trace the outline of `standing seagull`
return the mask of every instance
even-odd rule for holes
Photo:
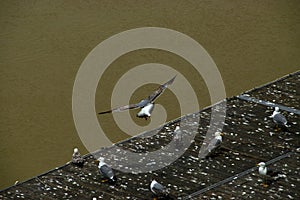
[[[274,110],[272,115],[269,117],[273,118],[274,123],[275,121],[276,126],[276,130],[280,130],[280,127],[288,127],[286,118],[279,112],[279,107],[275,107],[275,110]]]
[[[150,189],[152,193],[157,197],[154,198],[155,200],[159,197],[167,197],[168,195],[168,190],[162,185],[155,180],[152,180],[151,184],[150,185]]]
[[[173,135],[174,133],[175,148],[176,151],[178,151],[182,144],[183,137],[183,133],[181,129],[180,130],[180,126],[177,125],[175,129]]]
[[[104,161],[104,158],[102,157],[99,158],[100,161],[98,167],[101,174],[101,175],[105,178],[100,181],[102,182],[111,181],[113,183],[117,182],[116,181],[116,179],[113,171],[111,167],[107,165]]]
[[[209,143],[205,150],[205,157],[207,157],[214,153],[221,145],[222,141],[222,136],[225,134],[221,132],[215,132],[215,136],[214,137]]]
[[[115,108],[111,110],[98,113],[98,114],[102,114],[118,112],[124,111],[130,109],[134,109],[141,108],[141,110],[137,115],[137,117],[144,118],[146,119],[150,117],[154,107],[154,101],[164,92],[167,87],[173,83],[176,76],[174,76],[174,77],[164,84],[159,86],[160,87],[156,90],[150,95],[145,99],[141,100],[139,103],[122,106]]]
[[[258,170],[259,174],[262,176],[263,180],[263,187],[268,187],[268,183],[271,183],[269,182],[274,181],[280,178],[285,177],[287,176],[283,174],[278,173],[280,172],[275,172],[272,170],[267,168],[265,163],[263,162],[261,162],[256,165],[259,167]]]
[[[80,167],[83,167],[84,162],[83,157],[82,159],[80,152],[79,154],[78,148],[74,148],[74,151],[72,157],[72,163]]]

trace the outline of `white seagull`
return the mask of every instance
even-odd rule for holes
[[[263,162],[261,162],[256,165],[259,167],[258,170],[259,174],[262,176],[263,180],[263,187],[268,187],[268,183],[271,183],[269,182],[274,181],[280,178],[285,177],[287,176],[283,174],[278,173],[280,172],[275,172],[271,169],[269,169],[267,168],[265,163]]]
[[[102,114],[118,112],[124,111],[130,109],[134,109],[141,108],[141,110],[138,114],[137,112],[137,117],[144,118],[146,119],[150,117],[154,107],[154,101],[164,92],[167,87],[173,83],[176,76],[174,76],[174,77],[164,84],[159,86],[160,87],[156,90],[150,95],[145,99],[141,100],[139,103],[122,106],[106,111],[97,113],[100,114]]]
[[[152,180],[152,181],[150,185],[150,189],[152,193],[158,197],[164,197],[168,196],[168,190],[162,185],[155,180]],[[154,199],[156,199],[155,197]]]
[[[284,115],[282,115],[279,111],[279,107],[275,107],[275,110],[274,110],[272,115],[269,117],[273,118],[274,123],[275,121],[276,127],[277,130],[281,128],[278,127],[288,127],[287,122],[287,121]]]
[[[222,137],[224,134],[224,133],[217,131],[216,133],[215,131],[215,135],[214,137],[209,143],[205,150],[205,157],[208,157],[209,156],[217,150],[221,145],[222,141]]]
[[[175,147],[176,148],[174,149],[178,151],[178,149],[182,144],[183,137],[183,133],[181,129],[180,130],[180,126],[177,125],[175,128],[173,135],[174,134]]]
[[[104,161],[104,158],[102,157],[100,157],[99,160],[100,161],[98,167],[101,174],[104,178],[101,182],[111,181],[112,183],[116,182],[116,178],[113,171],[111,167],[107,165]]]
[[[147,105],[140,110],[141,111],[137,113],[137,117],[144,118],[147,120],[148,117],[151,117],[151,114],[154,108],[154,103],[148,103]]]

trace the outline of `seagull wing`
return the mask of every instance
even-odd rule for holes
[[[97,113],[99,114],[102,114],[111,113],[125,111],[125,110],[138,108],[140,107],[139,104],[131,104],[129,105],[121,106],[113,109],[111,110],[106,111],[102,112]]]
[[[175,75],[174,77],[164,84],[159,86],[159,88],[152,93],[152,94],[148,96],[146,100],[152,103],[153,102],[164,92],[167,87],[173,83],[176,77]]]
[[[181,130],[179,129],[180,130],[176,130],[174,133],[174,138],[179,140],[182,139],[183,135]]]
[[[208,153],[212,152],[218,148],[219,146],[220,148],[221,142],[222,144],[221,140],[217,139],[218,138],[213,138],[208,145],[206,149],[206,150]]]
[[[274,177],[276,177],[280,174],[282,174],[282,172],[277,170],[273,170],[272,168],[267,168],[267,176]]]
[[[153,192],[157,194],[161,194],[165,193],[165,187],[159,183],[155,183],[153,187],[152,188]]]
[[[282,114],[279,113],[277,114],[273,117],[273,119],[275,122],[276,123],[282,125],[286,125],[287,124],[287,120],[286,119]]]
[[[113,179],[114,175],[114,173],[112,169],[108,166],[106,164],[102,166],[101,165],[100,171],[103,176],[110,179]]]

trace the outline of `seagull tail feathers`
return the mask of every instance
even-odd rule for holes
[[[116,183],[117,181],[117,180],[116,176],[114,176],[110,179],[112,183]]]

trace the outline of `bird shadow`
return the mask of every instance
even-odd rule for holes
[[[159,196],[152,194],[151,198],[153,199],[160,200],[173,200],[178,199],[176,197],[170,194],[163,196]]]
[[[223,148],[222,149],[222,145],[220,148],[213,153],[204,157],[203,160],[213,160],[215,158],[219,157],[223,155],[227,155],[228,151],[227,149]]]
[[[71,163],[75,166],[81,168],[83,168],[85,163],[83,160],[82,162],[78,163]]]

